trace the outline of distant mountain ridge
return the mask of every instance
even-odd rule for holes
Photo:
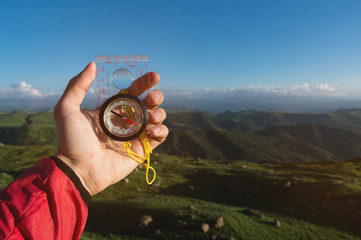
[[[279,126],[271,127],[265,130],[255,133],[259,136],[268,136],[275,137],[279,139],[286,135],[290,136],[300,141],[310,144],[315,147],[323,149],[335,155],[342,159],[349,159],[356,158],[361,156],[361,150],[360,146],[361,140],[361,132],[351,131],[346,129],[330,127],[331,126],[316,124],[301,124],[294,126]]]
[[[325,150],[294,138],[288,136],[276,137],[263,137],[237,130],[198,129],[196,130],[175,130],[171,131],[167,139],[158,149],[168,154],[183,156],[192,156],[206,159],[227,160],[241,160],[255,162],[311,162],[321,160],[342,160],[342,158]]]
[[[163,152],[172,155],[198,157],[206,159],[227,160],[242,160],[254,162],[307,162],[323,160],[341,160],[357,158],[361,156],[361,109],[352,109],[348,110],[340,110],[330,114],[311,114],[269,111],[248,111],[236,112],[228,111],[217,115],[213,115],[197,111],[169,110],[165,123],[171,132],[166,140],[156,151]],[[56,130],[52,114],[45,112],[33,114],[26,114],[18,112],[0,114],[0,142],[11,145],[56,145]]]
[[[244,111],[238,112],[228,111],[217,115],[219,118],[242,122],[245,123],[250,123],[261,129],[277,125],[280,126],[286,126],[302,124],[321,124],[330,126],[335,127],[351,129],[356,130],[361,130],[361,109],[342,109],[329,114],[307,113],[286,112],[270,111]]]
[[[246,160],[256,162],[276,162],[293,161],[298,162],[324,160],[337,160],[357,158],[361,155],[360,145],[361,141],[361,109],[351,109],[349,110],[340,110],[330,114],[311,114],[288,112],[266,111],[243,111],[239,112],[229,111],[216,115],[209,115],[203,112],[192,112],[188,111],[183,113],[168,114],[165,124],[172,130],[167,140],[160,148],[169,154],[189,156],[198,156],[203,158],[237,160]]]

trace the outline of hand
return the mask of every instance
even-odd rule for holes
[[[87,66],[80,74],[71,79],[67,87],[59,101],[54,108],[54,116],[56,124],[58,136],[58,148],[56,156],[66,163],[78,176],[86,189],[93,195],[103,190],[107,187],[121,180],[135,169],[139,164],[128,156],[124,148],[122,143],[108,138],[102,140],[106,147],[102,146],[98,136],[101,129],[98,125],[99,109],[91,111],[81,110],[80,105],[88,89],[95,78],[96,72],[96,67],[94,62],[90,62]],[[155,148],[164,141],[168,134],[168,128],[161,123],[166,119],[166,114],[164,110],[158,107],[163,101],[164,98],[162,92],[154,90],[150,92],[143,101],[148,109],[149,117],[147,128],[149,132],[149,136],[151,148]],[[128,89],[128,93],[138,97],[148,89],[156,85],[159,81],[159,75],[154,72],[150,72],[136,80]],[[139,138],[130,141],[132,145],[132,151],[142,156],[144,155],[143,145]]]

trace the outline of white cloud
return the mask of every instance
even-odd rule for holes
[[[238,97],[247,96],[292,96],[329,97],[344,97],[348,94],[344,91],[338,91],[327,83],[323,84],[315,85],[311,85],[306,82],[301,84],[288,86],[255,86],[243,87],[224,89],[212,89],[208,88],[204,89],[192,90],[166,89],[162,89],[165,95],[170,97],[179,96],[189,98],[200,98],[214,96],[221,97],[240,96]]]
[[[37,89],[33,87],[29,84],[25,82],[19,82],[14,84],[9,87],[1,87],[0,85],[0,98],[5,99],[12,99],[16,98],[27,99],[38,99],[53,95],[52,94],[52,92],[47,93],[43,93],[41,92]]]
[[[282,111],[319,112],[331,112],[341,108],[352,108],[361,106],[361,89],[345,89],[335,88],[326,83],[313,85],[306,82],[301,84],[286,86],[260,86],[234,87],[227,89],[190,89],[186,90],[170,89],[161,89],[165,97],[164,104],[164,108],[177,108],[194,109],[215,112],[223,112],[227,110],[242,111],[251,109],[266,110],[272,109]]]
[[[330,84],[311,85],[306,82],[298,85],[287,86],[283,87],[269,86],[257,86],[259,87],[252,86],[244,88],[244,87],[239,88],[240,91],[258,93],[263,93],[275,95],[300,96],[327,96],[331,97],[336,96],[345,96],[345,93],[338,92],[335,88],[334,88],[328,85]]]

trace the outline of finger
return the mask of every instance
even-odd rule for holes
[[[60,100],[61,103],[67,105],[67,107],[80,109],[79,107],[83,100],[87,91],[94,80],[95,79],[96,71],[96,66],[94,62],[90,62],[81,73],[80,73],[76,76],[70,80]]]
[[[164,109],[160,108],[158,108],[158,109],[150,111],[149,112],[149,123],[152,124],[161,124],[166,118],[166,113]]]
[[[135,80],[129,88],[127,89],[129,94],[130,94],[134,96],[139,96],[147,90],[153,87],[158,83],[160,79],[159,75],[155,72],[150,72],[146,74]]]
[[[161,104],[162,104],[163,100],[164,100],[164,96],[161,91],[157,90],[152,90],[154,91],[149,92],[149,94],[145,97],[143,101],[147,108],[148,109],[152,110],[156,108]]]
[[[151,148],[153,149],[163,142],[166,138],[167,137],[169,132],[168,128],[164,125],[153,125],[155,126],[151,126],[151,129],[149,133],[150,141]]]

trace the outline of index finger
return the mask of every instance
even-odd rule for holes
[[[159,75],[155,72],[149,72],[135,80],[129,88],[127,89],[129,94],[130,94],[137,97],[144,93],[147,90],[153,87],[158,83],[160,79]]]

